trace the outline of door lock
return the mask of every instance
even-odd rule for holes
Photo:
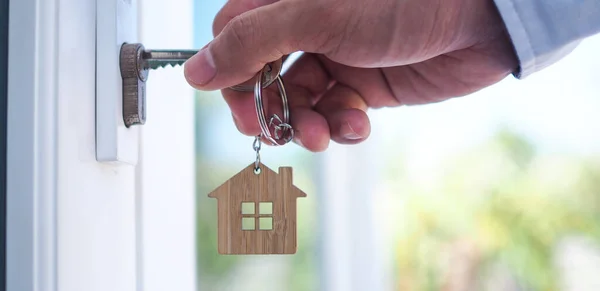
[[[126,127],[145,124],[146,118],[146,83],[150,70],[171,66],[183,65],[186,61],[197,53],[197,50],[146,50],[142,44],[136,43],[126,43],[121,47],[120,58],[120,68],[122,80],[123,110],[123,119]],[[280,73],[282,68],[282,60],[280,59],[270,66],[271,70],[264,71],[264,76],[263,89],[272,84]],[[248,84],[242,84],[231,87],[233,90],[249,92],[253,91],[253,86]]]
[[[120,60],[120,68],[123,85],[123,116],[126,127],[137,125],[143,125],[146,120],[146,83],[150,70],[168,66],[169,65],[174,66],[181,65],[199,51],[192,50],[179,50],[175,51],[167,50],[146,50],[142,44],[137,43],[135,44],[124,44],[121,49]]]

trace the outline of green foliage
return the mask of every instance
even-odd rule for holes
[[[600,241],[600,227],[597,222],[600,217],[600,164],[589,158],[575,157],[545,156],[537,154],[530,142],[504,129],[489,143],[447,161],[440,166],[446,170],[439,180],[423,185],[409,179],[389,182],[403,195],[399,199],[402,206],[399,232],[397,257],[400,276],[401,286],[411,286],[401,290],[443,290],[444,280],[453,280],[443,276],[452,269],[439,263],[449,246],[465,240],[474,246],[471,251],[478,257],[472,262],[480,271],[468,280],[474,282],[484,276],[486,266],[498,263],[508,267],[513,276],[532,290],[549,291],[558,290],[556,271],[552,261],[554,248],[560,239],[571,234],[581,234]],[[395,172],[406,172],[400,168]]]

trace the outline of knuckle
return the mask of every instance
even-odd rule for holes
[[[212,24],[212,32],[214,37],[215,37],[220,34],[231,18],[227,16],[224,10],[220,10],[217,14]]]
[[[306,19],[310,19],[310,23],[313,23],[313,33],[307,35],[310,39],[302,41],[310,41],[317,46],[317,50],[326,54],[336,49],[343,42],[349,22],[353,19],[351,6],[350,8],[348,4],[340,5],[338,1],[316,1],[313,7],[314,8],[307,12]]]
[[[233,18],[228,25],[229,34],[231,39],[234,43],[242,49],[252,48],[256,42],[260,28],[258,24],[257,18],[252,16],[252,14],[241,16]]]

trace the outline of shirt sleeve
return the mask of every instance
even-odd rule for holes
[[[585,38],[600,32],[600,0],[494,0],[512,41],[520,65],[514,76],[520,79],[524,78],[553,64],[567,55]]]

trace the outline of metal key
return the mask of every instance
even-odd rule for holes
[[[145,95],[146,91],[145,85],[148,78],[149,71],[153,69],[163,68],[167,66],[172,66],[183,65],[186,61],[197,53],[197,50],[146,50],[142,44],[136,43],[134,44],[125,44],[121,47],[120,62],[120,67],[123,84],[123,116],[126,127],[137,125],[143,125],[146,120],[146,99]],[[269,70],[263,70],[264,74],[264,78],[263,89],[272,84],[280,74],[282,67],[282,59],[268,65]],[[251,92],[255,89],[251,80],[249,82],[231,87],[230,88],[237,91]]]

